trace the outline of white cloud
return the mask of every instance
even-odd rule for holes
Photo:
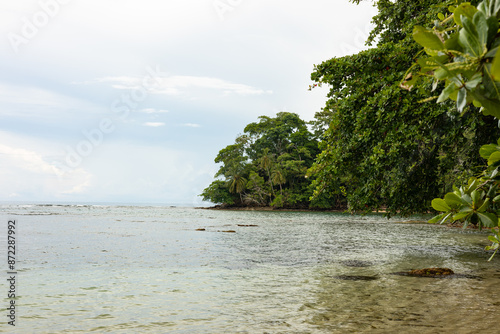
[[[182,124],[182,126],[189,127],[197,128],[201,127],[201,125],[193,123],[186,123]]]
[[[224,95],[236,94],[240,96],[257,95],[268,95],[274,93],[270,90],[265,90],[248,85],[239,83],[235,83],[218,78],[197,76],[164,76],[156,79],[161,83],[150,91],[153,93],[172,96],[181,95],[192,95],[197,90],[215,90],[220,92]],[[143,78],[127,76],[116,76],[112,77],[102,77],[93,81],[98,82],[110,83],[112,88],[119,89],[136,90],[142,88]],[[84,83],[87,84],[93,82],[91,81]]]
[[[35,152],[20,148],[10,147],[6,145],[0,144],[0,154],[4,156],[3,159],[6,162],[18,162],[19,166],[18,168],[26,170],[33,173],[46,174],[51,174],[60,177],[65,173],[62,170],[48,163],[43,160],[42,156]]]
[[[147,122],[143,123],[143,126],[154,127],[158,127],[165,126],[165,123],[163,122]]]
[[[77,194],[86,190],[90,184],[92,175],[83,169],[70,169],[57,162],[48,162],[52,158],[58,155],[55,153],[49,154],[32,149],[21,148],[10,144],[0,144],[0,198],[21,198],[26,199],[59,198],[67,194]],[[10,138],[3,133],[0,133],[2,141],[8,142]]]

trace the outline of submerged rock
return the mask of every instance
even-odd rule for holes
[[[354,260],[347,260],[345,261],[341,261],[340,263],[345,266],[350,267],[369,267],[374,265],[374,263],[368,261]]]
[[[452,270],[448,268],[425,268],[423,269],[413,270],[409,272],[409,275],[422,276],[441,276],[452,275],[454,274],[453,270]]]
[[[420,269],[412,270],[407,272],[395,273],[397,274],[405,276],[422,277],[444,277],[456,274],[451,269],[447,268],[423,268],[425,269]]]
[[[333,276],[333,278],[337,279],[353,281],[370,281],[378,279],[378,277],[374,276],[356,275],[340,275],[336,276]]]

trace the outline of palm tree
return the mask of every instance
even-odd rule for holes
[[[283,173],[281,169],[277,168],[275,168],[272,173],[272,177],[271,178],[274,183],[279,185],[280,189],[280,194],[283,195],[282,186],[282,184],[286,183],[286,178]]]
[[[270,154],[269,152],[269,148],[265,148],[263,152],[262,156],[259,160],[260,166],[266,171],[271,187],[271,195],[272,195],[270,200],[272,201],[272,197],[274,196],[274,189],[272,177],[271,172],[271,170],[274,164],[274,154]]]
[[[247,179],[240,174],[233,174],[228,181],[229,181],[229,189],[230,193],[238,193],[240,197],[240,201],[243,202],[242,197],[242,192],[246,189]]]

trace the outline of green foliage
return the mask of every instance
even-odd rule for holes
[[[350,211],[369,211],[385,208],[389,214],[399,213],[404,215],[427,211],[433,198],[450,190],[452,181],[461,175],[474,171],[481,161],[477,151],[482,143],[492,140],[496,131],[493,120],[477,113],[475,107],[469,106],[470,113],[460,118],[450,102],[439,104],[421,104],[421,100],[427,98],[433,82],[423,80],[415,84],[412,92],[400,90],[399,83],[421,48],[412,39],[413,25],[424,24],[428,19],[446,11],[447,6],[439,1],[384,1],[376,1],[380,13],[374,19],[376,26],[371,35],[371,40],[379,39],[377,47],[349,56],[334,58],[316,66],[311,78],[320,85],[330,86],[329,99],[315,123],[316,130],[328,124],[328,128],[321,136],[320,153],[308,174],[313,178],[314,194],[312,200],[321,202],[321,197],[343,197],[341,189],[345,189],[345,195]],[[435,44],[442,43],[435,38]]]
[[[441,16],[441,21],[436,21],[433,28],[426,28],[418,25],[414,27],[413,39],[424,48],[426,56],[421,56],[410,70],[411,74],[407,76],[403,85],[409,89],[422,77],[434,79],[434,90],[440,82],[444,82],[444,88],[437,98],[437,102],[442,102],[448,99],[456,101],[456,105],[459,112],[463,112],[466,105],[472,103],[476,106],[481,107],[484,114],[500,118],[500,82],[494,80],[500,79],[500,55],[497,51],[500,44],[498,36],[500,8],[500,0],[485,0],[477,8],[469,3],[462,3],[457,6],[449,6],[451,14],[447,17]]]
[[[225,204],[243,206],[304,207],[310,206],[309,199],[312,193],[310,189],[311,180],[304,177],[318,151],[318,143],[314,136],[308,129],[306,123],[293,113],[281,112],[274,117],[261,116],[259,122],[248,124],[244,130],[244,134],[238,137],[235,144],[230,145],[220,151],[214,162],[222,164],[215,177],[223,177],[225,181],[215,180],[203,193],[204,199],[219,203],[221,198],[219,192],[209,191],[214,187],[218,190],[222,185],[226,190],[225,196],[232,202],[221,201]],[[212,193],[219,197],[211,198]]]
[[[237,199],[234,195],[230,193],[227,182],[220,180],[215,180],[205,189],[200,196],[202,196],[204,201],[210,201],[217,204],[224,204],[233,205]]]
[[[493,235],[488,238],[493,242],[492,246],[487,246],[487,250],[494,249],[495,253],[499,246],[498,242],[499,233],[497,229],[498,227],[500,212],[500,176],[499,172],[500,164],[500,141],[496,144],[484,145],[480,151],[482,156],[488,160],[488,166],[482,173],[480,177],[474,177],[470,178],[467,184],[458,188],[454,186],[454,191],[448,193],[442,198],[435,198],[432,202],[433,209],[441,213],[428,222],[435,223],[458,222],[462,224],[464,229],[470,225],[477,226],[480,230],[484,227],[492,229]]]
[[[440,82],[444,82],[444,88],[437,99],[440,103],[450,99],[456,101],[456,106],[459,112],[463,112],[469,103],[479,106],[484,114],[500,118],[500,53],[496,51],[500,45],[499,22],[500,12],[500,0],[485,0],[476,7],[468,2],[449,7],[451,13],[448,17],[440,16],[432,29],[419,26],[414,27],[413,37],[424,49],[426,56],[420,58],[410,71],[419,70],[413,75],[407,75],[404,86],[410,88],[422,77],[434,79],[433,91]],[[488,239],[493,243],[485,249],[495,251],[489,260],[496,254],[500,245],[500,235],[498,229],[500,210],[500,177],[499,173],[500,159],[500,140],[495,144],[483,145],[479,151],[481,157],[487,160],[487,167],[479,176],[470,178],[466,184],[448,193],[442,198],[435,198],[432,202],[433,209],[441,213],[429,221],[433,223],[458,222],[465,228],[470,225],[492,229],[493,234]]]

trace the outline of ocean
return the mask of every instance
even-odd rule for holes
[[[408,219],[387,219],[380,215],[355,216],[341,213],[265,211],[228,211],[160,206],[2,204],[0,208],[0,248],[3,252],[1,293],[3,297],[1,333],[339,333],[463,333],[495,331],[500,310],[500,255],[487,263],[490,254],[485,251],[487,233],[425,224],[407,223]],[[449,278],[425,278],[402,276],[394,273],[428,267],[448,267],[458,274]],[[15,271],[8,269],[8,220],[15,221]],[[7,298],[11,287],[9,272],[15,272],[15,298]],[[15,304],[15,326],[9,325],[9,307],[13,299]]]

